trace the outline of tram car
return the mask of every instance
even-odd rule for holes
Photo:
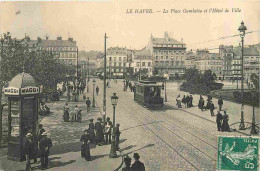
[[[164,106],[164,101],[162,97],[161,96],[161,89],[163,88],[162,85],[156,84],[156,82],[154,81],[140,81],[135,83],[135,87],[136,87],[134,94],[134,100],[140,104],[148,108],[152,109],[156,109],[160,108]]]

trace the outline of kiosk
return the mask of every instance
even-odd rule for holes
[[[13,78],[9,84],[9,87],[5,88],[4,91],[5,94],[8,98],[8,159],[12,160],[21,161],[25,160],[25,157],[23,147],[23,141],[26,135],[30,130],[34,137],[36,137],[36,130],[38,119],[38,108],[39,100],[38,102],[39,89],[36,85],[34,78],[29,74],[23,72],[17,75]]]

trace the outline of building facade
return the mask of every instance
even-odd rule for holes
[[[224,59],[223,60],[223,65],[224,63],[223,70],[223,79],[228,80],[232,80],[233,76],[232,63],[234,56],[233,50],[233,46],[227,46],[221,45],[219,46],[219,50],[220,58]]]
[[[149,49],[152,55],[153,59],[153,70],[154,68],[156,74],[163,75],[168,75],[169,77],[176,74],[183,75],[185,71],[185,65],[186,47],[185,43],[181,42],[169,37],[167,32],[166,31],[163,38],[156,38],[151,35],[147,48],[148,49]]]

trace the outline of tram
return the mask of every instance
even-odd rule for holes
[[[164,101],[162,97],[161,96],[161,89],[164,87],[161,85],[155,83],[157,82],[153,81],[140,81],[135,83],[135,87],[136,87],[134,94],[134,100],[140,104],[148,108],[153,109],[157,109],[163,107],[164,103]]]

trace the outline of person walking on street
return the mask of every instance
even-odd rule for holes
[[[111,136],[112,122],[111,122],[109,117],[108,116],[106,121],[105,128],[105,138],[106,144],[111,144]]]
[[[102,119],[100,116],[98,119],[98,122],[95,123],[96,137],[96,141],[97,145],[102,146],[104,141],[104,135],[103,128],[101,123]]]
[[[130,159],[128,155],[127,154],[125,158],[124,156],[124,160],[125,166],[126,167],[122,168],[122,171],[131,171],[131,157]]]
[[[100,94],[99,93],[99,87],[97,85],[96,90],[96,95]]]
[[[88,161],[92,160],[91,159],[90,150],[90,145],[89,147],[90,140],[89,131],[87,130],[85,130],[83,135],[81,137],[80,141],[82,142],[81,149],[81,157],[83,157]]]
[[[212,101],[210,101],[210,110],[211,116],[214,116],[214,111],[215,107]]]
[[[86,102],[87,108],[87,112],[90,112],[91,102],[88,96]]]
[[[186,95],[186,100],[187,108],[191,107],[190,106],[190,99],[189,95]]]
[[[63,118],[65,122],[68,122],[69,120],[69,107],[67,102],[64,107],[64,113]]]
[[[216,120],[217,126],[218,131],[221,131],[221,126],[223,118],[221,113],[220,112],[219,110],[216,116]]]
[[[95,126],[93,122],[95,120],[91,119],[90,118],[89,129],[88,127],[89,135],[90,143],[93,144],[95,143]]]
[[[225,112],[227,111],[224,111],[223,120],[221,128],[221,129],[223,132],[227,131],[225,132],[230,132],[230,128],[228,123],[229,117],[227,113]]]
[[[26,157],[26,166],[25,170],[28,171],[32,170],[31,169],[31,165],[30,160],[33,159],[34,155],[33,157],[34,152],[34,148],[33,135],[29,132],[28,132],[25,137],[23,141],[23,145],[24,153]]]
[[[221,97],[218,99],[219,111],[223,110],[222,109],[223,103],[223,99]]]
[[[193,107],[193,98],[191,94],[189,99],[190,101],[190,107]]]
[[[39,144],[42,138],[43,138],[42,134],[43,134],[44,131],[45,133],[45,129],[44,129],[42,124],[39,124],[37,132],[36,136],[37,134],[37,138],[36,145],[38,150],[37,151],[37,157],[40,157]]]
[[[178,109],[179,108],[181,108],[181,102],[180,93],[176,99]]]
[[[42,135],[43,137],[40,142],[39,147],[40,147],[41,159],[41,167],[42,169],[46,169],[48,168],[49,154],[49,150],[52,146],[52,142],[50,138],[47,137],[47,133],[45,131]]]
[[[186,103],[186,99],[185,95],[184,95],[181,102],[183,103],[184,108],[187,108]]]
[[[134,156],[135,161],[132,165],[131,167],[131,171],[145,171],[145,167],[143,163],[139,161],[140,157],[138,153],[134,153],[133,158]]]
[[[115,131],[115,142],[116,150],[117,150],[121,149],[119,147],[119,143],[120,135],[121,133],[119,129],[120,125],[121,124],[116,124]]]
[[[202,112],[204,108],[204,100],[202,96],[200,95],[199,103],[198,105],[199,109],[201,109]]]

